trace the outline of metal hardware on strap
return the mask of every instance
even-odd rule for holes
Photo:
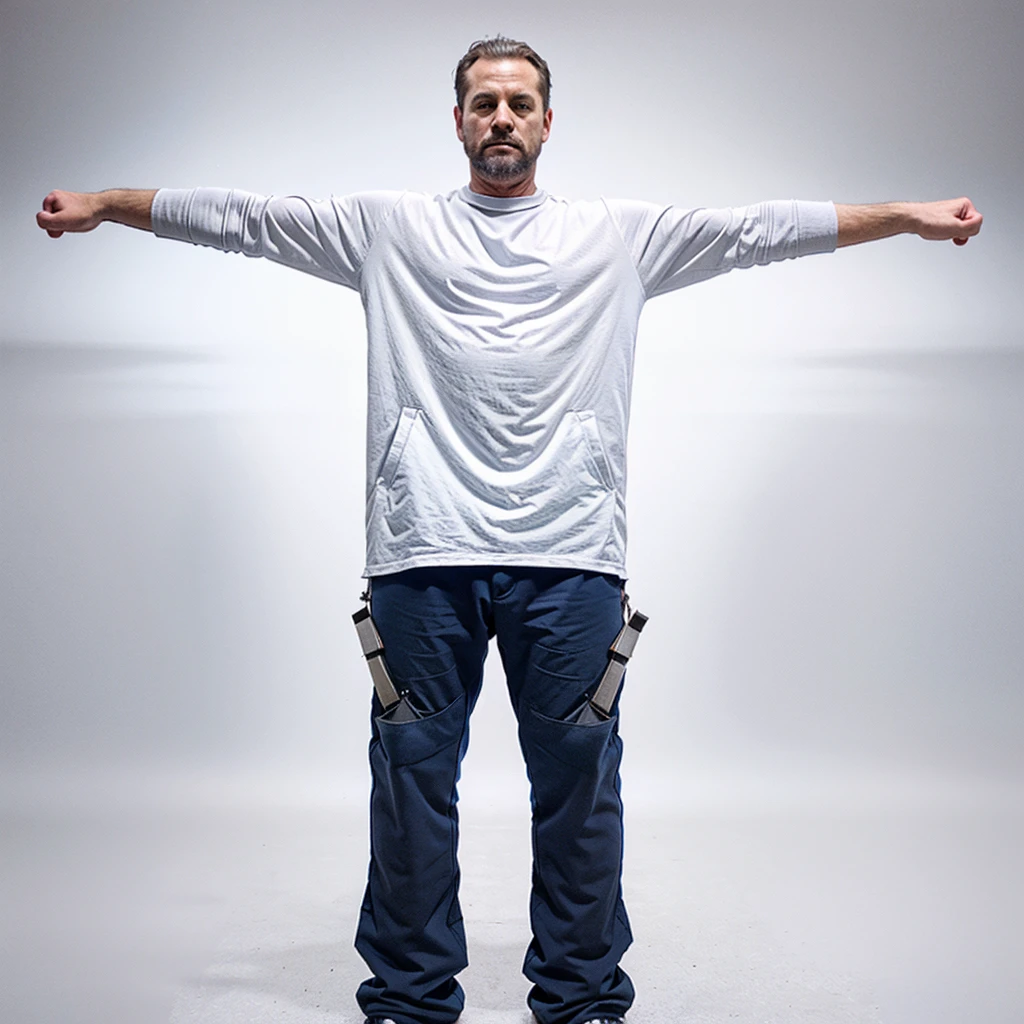
[[[588,702],[596,713],[604,719],[611,718],[611,710],[618,695],[627,662],[632,655],[638,638],[649,618],[638,611],[632,613],[609,648],[609,662],[595,692]]]
[[[386,711],[402,700],[392,681],[383,657],[384,651],[383,644],[373,621],[368,607],[364,607],[352,616],[362,650],[368,664],[373,684],[381,704]]]

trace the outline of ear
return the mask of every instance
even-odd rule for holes
[[[553,114],[553,110],[549,107],[545,113],[542,134],[542,142],[546,142],[550,134]]]
[[[464,142],[463,125],[462,111],[457,104],[453,109],[454,117],[456,128],[456,133],[459,140]]]

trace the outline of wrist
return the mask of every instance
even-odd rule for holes
[[[896,204],[900,209],[899,219],[901,226],[901,233],[921,234],[924,226],[924,220],[921,209],[922,204],[918,202],[902,202]]]
[[[116,195],[119,190],[112,189],[88,194],[88,199],[93,216],[100,222],[115,220],[116,208]]]

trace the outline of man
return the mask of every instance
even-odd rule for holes
[[[401,721],[375,701],[372,722],[371,864],[355,944],[373,972],[356,995],[370,1022],[445,1024],[457,1018],[464,1002],[456,976],[467,964],[458,893],[456,785],[489,638],[496,635],[531,783],[534,865],[530,906],[533,937],[525,958],[530,1007],[541,1024],[620,1022],[633,1000],[633,987],[618,962],[632,939],[620,889],[622,838],[617,717],[590,724],[578,715],[606,664],[608,647],[623,623],[625,452],[633,351],[638,318],[645,299],[729,270],[907,232],[964,245],[983,221],[969,200],[855,206],[786,201],[732,210],[688,210],[622,201],[567,202],[536,189],[536,161],[552,127],[548,65],[527,45],[500,37],[473,44],[456,69],[455,127],[469,160],[470,185],[444,196],[372,192],[321,202],[212,189],[48,194],[37,222],[54,237],[112,220],[183,240],[266,257],[360,290],[368,323],[367,565],[372,607],[392,675],[416,713]]]

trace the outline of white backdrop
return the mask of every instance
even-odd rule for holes
[[[633,196],[696,205],[731,205],[781,196],[858,201],[971,195],[988,218],[982,235],[964,249],[906,237],[719,279],[651,303],[641,324],[630,454],[631,589],[653,621],[632,674],[624,724],[634,773],[657,770],[684,780],[758,752],[929,773],[1019,777],[1024,656],[1020,458],[1021,299],[1014,188],[1022,160],[1021,12],[1012,5],[871,5],[663,5],[518,8],[514,17],[468,15],[460,5],[350,7],[307,2],[291,16],[269,4],[63,5],[13,2],[3,8],[3,250],[6,598],[3,757],[36,769],[144,763],[175,769],[292,768],[362,787],[367,681],[350,632],[361,570],[364,338],[357,296],[290,271],[113,227],[53,242],[31,219],[48,188],[214,184],[321,195],[370,188],[454,189],[466,179],[465,160],[451,126],[451,69],[470,40],[497,30],[529,39],[553,66],[554,131],[540,163],[539,183],[556,194]],[[477,730],[495,730],[476,758],[477,771],[520,776],[499,696],[487,698]]]

